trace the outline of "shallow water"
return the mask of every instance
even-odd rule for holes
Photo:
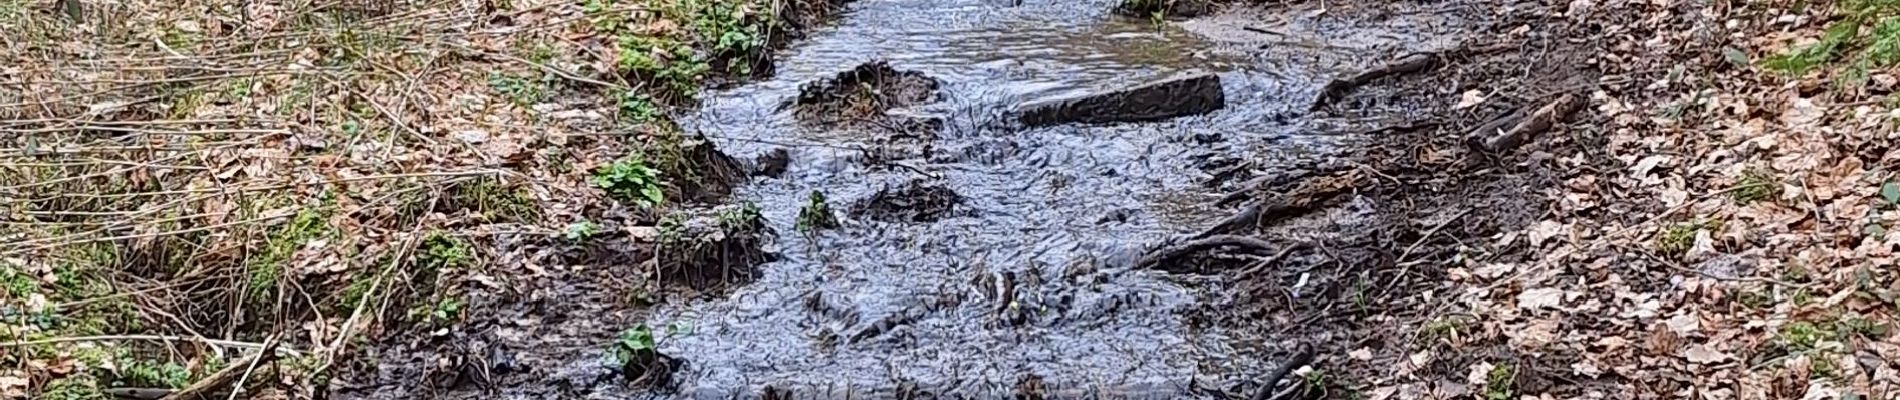
[[[707,95],[704,108],[686,124],[713,137],[723,151],[744,159],[779,147],[791,151],[791,168],[781,178],[762,178],[740,189],[734,200],[756,202],[777,233],[782,260],[763,266],[762,277],[724,297],[661,307],[650,326],[690,326],[690,332],[661,340],[661,352],[684,359],[687,368],[674,376],[683,395],[716,396],[773,387],[798,394],[921,392],[1008,395],[1019,382],[1039,378],[1046,391],[1114,393],[1119,397],[1171,398],[1196,394],[1196,377],[1206,360],[1228,358],[1218,350],[1260,339],[1188,325],[1182,317],[1199,299],[1196,291],[1154,271],[1113,269],[1100,261],[1120,252],[1193,230],[1227,214],[1209,206],[1221,193],[1202,185],[1219,159],[1261,148],[1310,156],[1329,152],[1336,138],[1305,134],[1279,116],[1303,106],[1323,69],[1266,63],[1178,28],[1108,15],[1111,2],[1038,2],[1013,7],[1003,2],[895,0],[854,2],[841,21],[779,55],[776,77]],[[944,131],[928,142],[896,142],[854,133],[803,128],[780,105],[797,96],[798,86],[876,58],[941,79],[945,101],[914,111],[947,119]],[[1151,123],[1015,129],[1003,114],[1021,101],[1132,84],[1187,69],[1219,72],[1229,104],[1212,114]],[[913,180],[942,184],[964,197],[955,216],[929,223],[891,223],[848,219],[845,227],[806,238],[793,225],[810,191],[823,191],[839,211],[881,189]],[[1016,305],[1027,316],[1019,325],[1007,322],[989,278],[1007,273],[1015,279]],[[912,156],[898,161],[910,168],[866,166],[861,148],[894,148]],[[1263,373],[1275,361],[1235,359],[1222,363],[1228,374]],[[854,342],[849,338],[892,316],[907,316],[897,328]],[[822,298],[834,313],[806,305],[814,295]]]

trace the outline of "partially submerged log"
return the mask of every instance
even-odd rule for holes
[[[1225,106],[1225,98],[1218,75],[1204,72],[1189,72],[1134,86],[1097,92],[1080,96],[1028,102],[1019,106],[1015,117],[1025,126],[1043,126],[1070,123],[1099,123],[1152,121],[1211,112]]]
[[[1309,178],[1300,182],[1297,187],[1285,193],[1272,195],[1251,204],[1235,215],[1206,229],[1192,238],[1199,239],[1235,232],[1266,223],[1294,217],[1313,211],[1330,203],[1340,195],[1357,189],[1358,171],[1341,171],[1333,175]]]

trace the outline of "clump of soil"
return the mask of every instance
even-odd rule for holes
[[[785,148],[771,150],[756,157],[753,165],[752,174],[756,176],[777,177],[781,176],[789,167],[790,159],[789,153]]]
[[[873,61],[840,73],[833,77],[805,84],[793,104],[795,117],[802,123],[823,128],[873,129],[905,135],[928,137],[941,128],[942,119],[896,113],[892,111],[939,101],[939,81],[920,72],[897,70],[884,61]]]
[[[720,151],[703,135],[681,133],[673,137],[661,139],[658,147],[674,153],[664,158],[663,172],[676,175],[668,179],[670,188],[669,197],[694,202],[714,202],[730,194],[732,189],[747,175],[745,166],[738,160]]]
[[[676,219],[662,221],[659,234],[660,248],[657,260],[657,269],[662,280],[679,283],[700,291],[727,287],[727,285],[749,282],[757,276],[757,266],[771,260],[774,256],[764,249],[772,233],[766,226],[756,206],[748,204],[720,208],[710,214],[693,217],[682,222]]]
[[[934,222],[952,213],[958,203],[963,201],[962,197],[947,187],[922,183],[918,181],[912,181],[900,187],[886,187],[869,198],[860,201],[852,209],[852,214],[857,217],[890,222]]]

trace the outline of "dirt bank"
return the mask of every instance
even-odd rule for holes
[[[1200,29],[1275,47],[1352,44],[1352,39],[1329,38],[1325,22],[1271,15],[1320,15],[1324,20],[1406,24],[1418,15],[1485,23],[1452,46],[1391,52],[1318,90],[1315,116],[1373,122],[1353,131],[1368,141],[1344,163],[1290,172],[1261,171],[1260,190],[1227,198],[1243,205],[1239,216],[1202,235],[1244,233],[1265,240],[1272,258],[1221,259],[1207,254],[1252,252],[1245,241],[1202,247],[1196,271],[1221,271],[1224,299],[1247,307],[1204,311],[1207,326],[1252,326],[1298,337],[1264,356],[1286,361],[1307,350],[1317,355],[1283,391],[1307,398],[1878,398],[1892,394],[1894,343],[1888,269],[1884,189],[1891,175],[1870,167],[1893,153],[1862,138],[1885,133],[1882,78],[1851,83],[1876,46],[1819,57],[1794,41],[1818,36],[1819,26],[1871,25],[1887,14],[1851,5],[1793,10],[1775,5],[1572,3],[1566,5],[1342,4],[1230,8],[1227,14],[1197,21]],[[1575,111],[1554,125],[1538,118]],[[1836,43],[1871,43],[1851,34]],[[1813,63],[1788,75],[1793,62]]]
[[[670,231],[665,223],[696,215],[726,229],[747,214],[715,208],[745,176],[744,166],[672,121],[676,106],[692,106],[703,88],[771,75],[770,53],[828,20],[841,2],[729,0],[433,3],[429,4],[112,2],[78,1],[50,5],[0,1],[0,56],[8,66],[0,81],[0,235],[0,279],[4,279],[0,398],[96,399],[114,395],[205,389],[218,396],[237,386],[264,398],[356,396],[390,386],[397,397],[470,393],[533,371],[550,380],[585,381],[591,373],[557,374],[542,354],[517,354],[504,344],[542,338],[551,352],[600,347],[641,319],[642,304],[663,295],[715,290],[757,272],[725,262],[763,259],[760,228]],[[283,356],[249,365],[231,365],[267,344]],[[527,328],[541,320],[587,334],[568,338]],[[666,238],[680,239],[680,252],[662,250]]]

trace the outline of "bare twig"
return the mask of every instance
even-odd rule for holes
[[[175,341],[198,342],[216,346],[252,349],[264,349],[266,344],[216,339],[202,339],[180,336],[156,335],[102,335],[95,336],[60,337],[28,341],[20,341],[0,343],[0,347],[19,347],[78,342],[121,341]],[[301,356],[300,352],[280,346],[274,346],[277,352],[293,356]]]

